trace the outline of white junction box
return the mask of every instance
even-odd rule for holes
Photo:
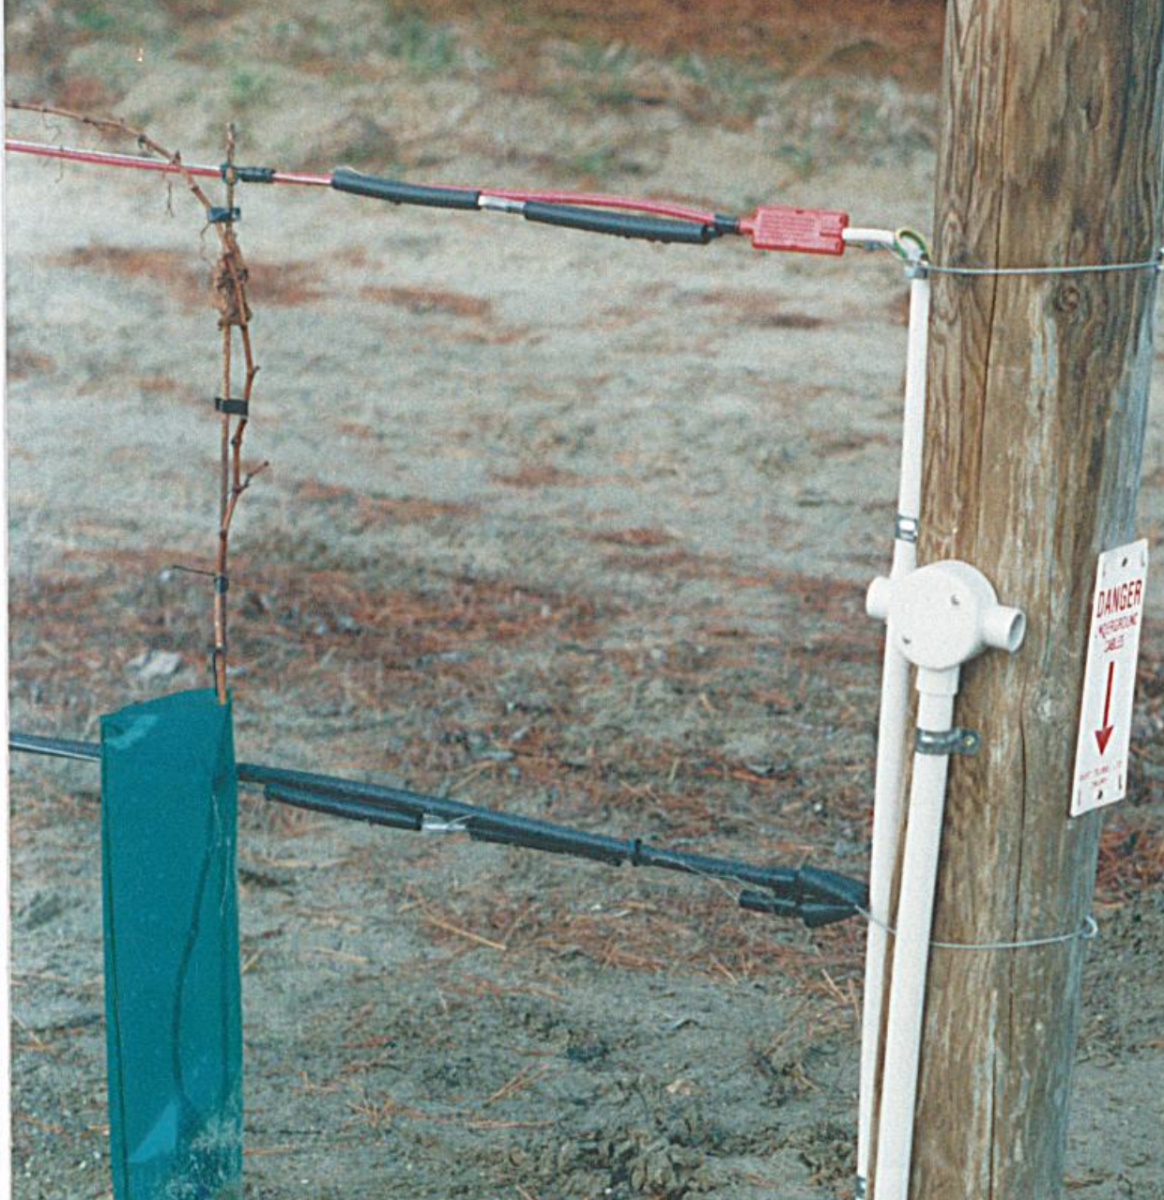
[[[1091,610],[1070,811],[1072,818],[1125,797],[1135,682],[1144,606],[1148,553],[1148,540],[1141,540],[1100,554]]]

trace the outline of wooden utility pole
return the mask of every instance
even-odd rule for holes
[[[1118,272],[974,277],[935,274],[921,563],[955,557],[976,565],[995,584],[1001,601],[1024,609],[1029,631],[1018,655],[989,654],[966,667],[956,720],[983,735],[978,755],[952,760],[934,940],[961,943],[1010,942],[1078,929],[1090,911],[1101,813],[1068,819],[1091,591],[1099,552],[1133,539],[1148,394],[1157,274],[1141,269]],[[1164,17],[1163,0],[1087,4],[1079,0],[948,0],[933,262],[990,267],[1143,262],[1161,246]],[[1060,1197],[1084,944],[1076,940],[1039,948],[984,951],[932,949],[910,1200],[1050,1200]]]

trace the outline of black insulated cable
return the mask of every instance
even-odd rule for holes
[[[409,831],[419,831],[423,824],[419,817],[362,801],[326,795],[279,784],[269,784],[263,788],[265,799],[274,802],[345,819],[354,820]]]
[[[803,866],[796,872],[799,886],[806,899],[836,905],[846,906],[854,910],[868,908],[868,891],[863,883],[829,870],[810,866]]]
[[[559,830],[531,827],[518,820],[498,813],[486,816],[470,818],[465,821],[466,830],[473,840],[577,857],[618,867],[630,857],[632,843],[563,828]]]
[[[330,186],[339,191],[384,200],[391,203],[465,210],[478,210],[480,191],[404,183],[364,174],[350,168],[340,167],[333,170]]]
[[[265,799],[337,817],[417,832],[441,823],[441,832],[462,831],[474,840],[582,858],[612,866],[652,867],[751,886],[738,897],[741,907],[753,911],[795,917],[813,928],[852,916],[868,906],[865,884],[829,870],[811,867],[759,866],[731,859],[656,847],[639,839],[622,839],[402,789],[239,761],[235,767],[239,783],[263,786]],[[101,750],[97,744],[46,738],[14,732],[9,734],[9,749],[88,761],[100,761]]]
[[[50,738],[10,731],[9,736],[9,750],[53,757],[85,761],[99,762],[101,757],[100,744],[62,739]]]
[[[647,217],[589,209],[575,206],[534,201],[527,201],[521,213],[526,220],[589,232],[664,243],[706,245],[721,233],[714,225],[657,217]]]
[[[777,896],[769,893],[746,890],[738,896],[739,906],[748,911],[801,919],[808,928],[819,928],[851,917],[855,911],[852,906]]]
[[[635,865],[742,882],[768,889],[793,892],[799,887],[798,879],[800,872],[796,869],[780,867],[759,867],[737,861],[687,852],[656,848],[644,842],[638,842],[633,860]]]
[[[419,818],[437,818],[460,827],[474,839],[575,856],[617,865],[631,858],[633,842],[582,831],[540,820],[478,807],[454,800],[373,784],[367,784],[309,773],[240,762],[237,766],[238,779],[242,782],[289,786],[300,792],[334,796],[353,801],[362,801],[377,809],[406,813]]]

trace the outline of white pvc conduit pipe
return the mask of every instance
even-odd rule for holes
[[[908,710],[909,662],[887,632],[884,652],[878,732],[869,887],[870,920],[867,933],[860,1069],[858,1144],[858,1200],[863,1196],[870,1166],[878,1045],[883,1006],[883,987],[890,900],[900,823],[905,733]],[[896,581],[908,576],[916,567],[916,541],[920,512],[930,297],[930,283],[919,260],[912,265],[902,446],[897,515],[890,579]],[[845,230],[846,234],[876,234],[874,230]]]
[[[905,1199],[908,1194],[928,958],[949,761],[948,755],[914,755],[908,824],[904,857],[909,866],[903,873],[898,908],[894,970],[890,998],[880,1116],[875,1197]],[[954,694],[920,693],[918,712],[918,727],[940,733],[952,730]]]
[[[1025,619],[1019,611],[998,604],[994,589],[981,573],[967,563],[949,561],[929,565],[899,580],[877,579],[870,588],[866,604],[870,615],[887,621],[889,639],[907,661],[918,667],[917,689],[919,693],[917,750],[914,757],[896,928],[878,1133],[874,1200],[908,1200],[926,983],[949,759],[955,748],[953,713],[961,666],[990,646],[1014,653],[1024,637]]]

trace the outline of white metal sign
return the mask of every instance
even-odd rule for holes
[[[1087,655],[1076,754],[1071,809],[1071,817],[1118,801],[1125,796],[1135,680],[1144,603],[1148,555],[1148,540],[1141,540],[1103,553],[1099,556],[1095,591],[1090,616]]]

